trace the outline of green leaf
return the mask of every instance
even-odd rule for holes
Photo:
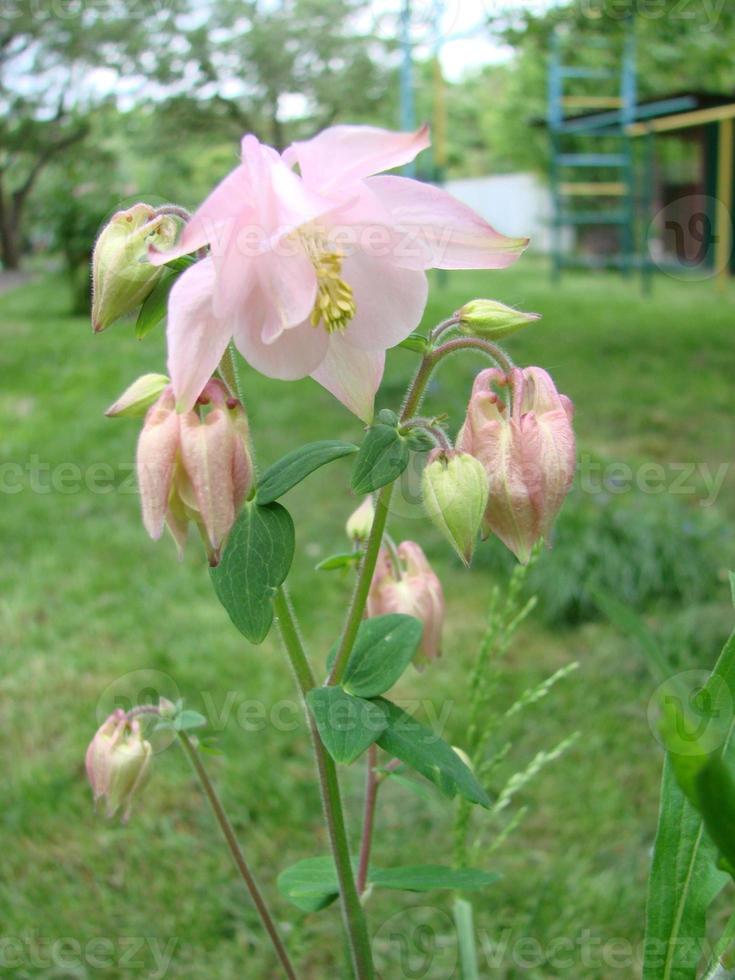
[[[709,759],[697,776],[697,793],[699,804],[699,810],[703,818],[706,831],[718,849],[732,876],[732,869],[735,869],[735,780],[732,769],[716,754]]]
[[[497,882],[501,878],[501,874],[473,869],[456,869],[440,865],[419,865],[384,869],[374,868],[369,874],[369,882],[377,887],[417,892],[439,889],[478,890]]]
[[[273,618],[273,596],[288,574],[294,554],[294,530],[292,520],[287,510],[277,503],[264,506],[249,501],[243,508],[229,536],[219,565],[209,570],[216,593],[237,629],[254,644],[261,643],[269,631]]]
[[[395,426],[379,422],[370,428],[356,458],[352,474],[352,488],[358,495],[365,495],[395,480],[407,467],[410,456],[408,443],[399,433]]]
[[[370,701],[350,695],[337,685],[312,689],[307,696],[307,702],[315,720],[325,748],[338,763],[350,764],[372,745],[387,726],[387,719],[380,706]]]
[[[421,354],[425,354],[429,349],[430,344],[427,338],[421,334],[414,332],[397,345],[398,348],[404,349]]]
[[[282,895],[303,911],[312,912],[326,907],[338,897],[339,888],[336,870],[331,856],[321,856],[304,859],[286,869],[277,878],[277,888]]]
[[[416,892],[422,892],[437,889],[451,889],[474,890],[486,887],[501,878],[499,874],[470,869],[457,870],[439,865],[422,866],[385,869],[371,867],[367,881],[375,887]],[[277,880],[277,888],[282,895],[303,911],[312,912],[324,908],[336,899],[339,893],[338,880],[332,857],[326,855],[303,859],[281,872]]]
[[[342,682],[346,691],[363,698],[374,697],[387,691],[396,683],[413,658],[421,640],[423,629],[422,623],[414,617],[400,614],[389,614],[364,620],[360,625],[354,646],[347,665]]]
[[[135,326],[136,337],[141,340],[160,323],[166,318],[168,298],[171,289],[181,273],[179,271],[164,267],[162,274],[153,289],[144,301],[139,311]]]
[[[397,783],[409,790],[425,801],[430,802],[437,798],[432,795],[432,790],[428,788],[425,784],[409,778],[398,772],[391,771],[387,773],[387,777],[393,782]],[[385,772],[385,768],[381,771]]]
[[[327,440],[307,444],[287,454],[266,470],[259,483],[257,491],[257,503],[266,504],[273,502],[295,486],[317,469],[334,460],[358,452],[358,447],[353,444],[332,440]]]
[[[185,255],[167,262],[163,268],[162,274],[151,292],[141,306],[135,326],[136,337],[141,340],[166,317],[169,294],[173,285],[182,273],[197,261],[193,255]]]
[[[174,720],[174,728],[178,731],[186,731],[197,728],[202,727],[207,725],[207,719],[197,711],[187,709],[179,713]]]
[[[643,980],[694,980],[706,930],[706,910],[727,881],[727,876],[715,867],[716,849],[705,833],[702,819],[678,785],[669,758],[664,763],[660,813],[648,890]]]
[[[385,751],[401,760],[431,781],[446,795],[452,797],[458,792],[468,800],[488,808],[490,804],[489,798],[473,774],[450,745],[428,728],[421,724],[397,706],[380,697],[375,703],[381,705],[388,719],[388,726],[378,739],[378,743]]]
[[[648,892],[643,980],[694,980],[702,943],[706,934],[706,911],[727,881],[727,876],[716,867],[717,849],[705,830],[704,820],[677,781],[677,766],[689,792],[700,805],[699,788],[691,780],[697,780],[697,741],[693,746],[694,765],[668,753],[665,761],[658,826]],[[728,640],[701,694],[713,704],[718,703],[725,685],[731,697],[735,696],[735,633]],[[731,750],[734,719],[731,710],[728,716],[729,725],[711,758],[725,759]],[[690,742],[688,733],[681,745]]]
[[[359,563],[364,555],[362,550],[334,554],[322,560],[315,566],[315,570],[322,571],[330,571],[348,567]]]

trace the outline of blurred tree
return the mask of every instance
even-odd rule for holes
[[[90,108],[109,96],[117,79],[128,76],[131,88],[140,87],[144,75],[163,87],[175,78],[171,65],[170,44],[184,0],[136,0],[135,4],[118,0],[107,0],[89,5],[72,0],[44,3],[33,0],[4,0],[0,26],[0,257],[5,268],[17,268],[21,255],[23,219],[29,197],[42,171],[54,160],[82,142],[89,132],[88,113]]]

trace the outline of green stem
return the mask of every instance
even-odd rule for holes
[[[345,926],[349,941],[356,980],[373,980],[375,975],[369,936],[363,908],[360,902],[353,872],[336,767],[331,757],[325,749],[313,718],[307,708],[307,714],[316,761],[329,838],[340,889],[340,899]],[[295,619],[287,596],[282,586],[275,595],[274,604],[282,639],[303,698],[317,685],[301,641]]]
[[[376,500],[374,517],[364,556],[360,565],[358,576],[347,618],[333,666],[326,683],[330,685],[339,684],[346,668],[363,616],[386,526],[394,484],[390,483],[381,489]]]
[[[286,976],[291,980],[297,980],[297,976],[266,903],[248,866],[233,829],[213,784],[210,780],[194,745],[184,731],[179,731],[178,735],[181,745],[188,757],[219,825],[237,869],[249,892],[258,913],[269,936]]]

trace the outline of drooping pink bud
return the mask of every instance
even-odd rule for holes
[[[413,663],[419,668],[423,663],[436,659],[441,654],[441,640],[444,615],[444,598],[441,584],[419,545],[407,540],[399,545],[395,559],[386,548],[381,550],[369,594],[367,607],[368,617],[396,613],[414,616],[423,623],[424,629],[420,646]]]
[[[174,392],[168,386],[148,413],[138,442],[137,465],[144,524],[152,538],[159,539],[166,524],[176,541],[181,555],[186,539],[188,523],[192,521],[198,525],[206,538],[211,563],[217,563],[222,545],[251,489],[253,480],[252,466],[247,444],[248,430],[247,419],[242,405],[231,397],[222,383],[212,378],[198,401],[209,409],[201,417],[197,408],[183,414],[176,414]]]
[[[134,798],[148,780],[152,748],[149,742],[143,738],[138,720],[129,718],[122,709],[116,709],[99,728],[88,747],[85,760],[86,771],[93,793],[95,803],[104,798],[106,802],[105,811],[107,817],[111,819],[121,808],[123,821],[128,819]]]
[[[481,372],[475,381],[464,424],[457,439],[458,448],[473,455],[483,463],[489,478],[490,492],[485,517],[485,530],[494,532],[523,564],[529,560],[533,545],[540,539],[547,536],[572,483],[576,460],[574,435],[572,425],[573,405],[567,397],[558,393],[550,376],[542,368],[531,367],[524,369],[514,369],[509,379],[495,367]],[[512,414],[491,386],[503,387],[509,383],[512,395]]]

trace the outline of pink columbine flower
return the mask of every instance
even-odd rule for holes
[[[368,616],[375,616],[396,613],[414,616],[423,623],[424,629],[420,646],[414,663],[417,667],[438,657],[441,651],[441,640],[444,616],[444,598],[441,584],[420,546],[412,541],[403,541],[397,549],[397,563],[386,548],[381,550],[369,593],[367,606]]]
[[[248,425],[244,410],[239,401],[230,397],[226,387],[218,380],[212,378],[205,386],[198,400],[199,405],[211,406],[203,419],[196,409],[180,414],[176,412],[174,390],[168,385],[148,412],[139,438],[137,452],[137,471],[144,525],[153,539],[159,538],[167,525],[182,553],[190,520],[198,525],[207,541],[210,563],[217,564],[222,545],[252,487],[253,475],[248,446]]]
[[[420,321],[427,297],[426,268],[502,268],[512,263],[526,247],[528,239],[510,239],[499,234],[477,214],[436,187],[398,176],[376,176],[382,171],[404,165],[430,144],[426,126],[415,133],[396,133],[372,127],[335,126],[304,142],[296,142],[281,155],[249,134],[243,138],[241,164],[218,185],[195,213],[174,250],[149,254],[154,264],[210,246],[210,254],[183,273],[170,293],[168,317],[169,368],[179,411],[189,411],[232,338],[245,359],[257,370],[272,378],[292,380],[310,375],[360,417],[371,419],[374,394],[382,378],[386,350],[404,340]]]
[[[123,709],[116,709],[99,728],[88,747],[85,759],[86,772],[92,789],[95,805],[101,799],[106,800],[105,814],[109,819],[121,809],[123,822],[128,819],[134,798],[144,786],[150,775],[151,744],[143,738],[138,719],[129,719]]]
[[[465,422],[457,440],[457,448],[473,455],[484,464],[489,478],[490,490],[485,517],[485,530],[494,532],[523,564],[529,560],[533,545],[541,538],[547,536],[573,481],[576,460],[574,435],[572,426],[573,406],[568,397],[559,394],[549,374],[539,367],[513,370],[510,379],[494,368],[482,371],[475,380]],[[510,384],[512,396],[512,415],[492,387]]]

